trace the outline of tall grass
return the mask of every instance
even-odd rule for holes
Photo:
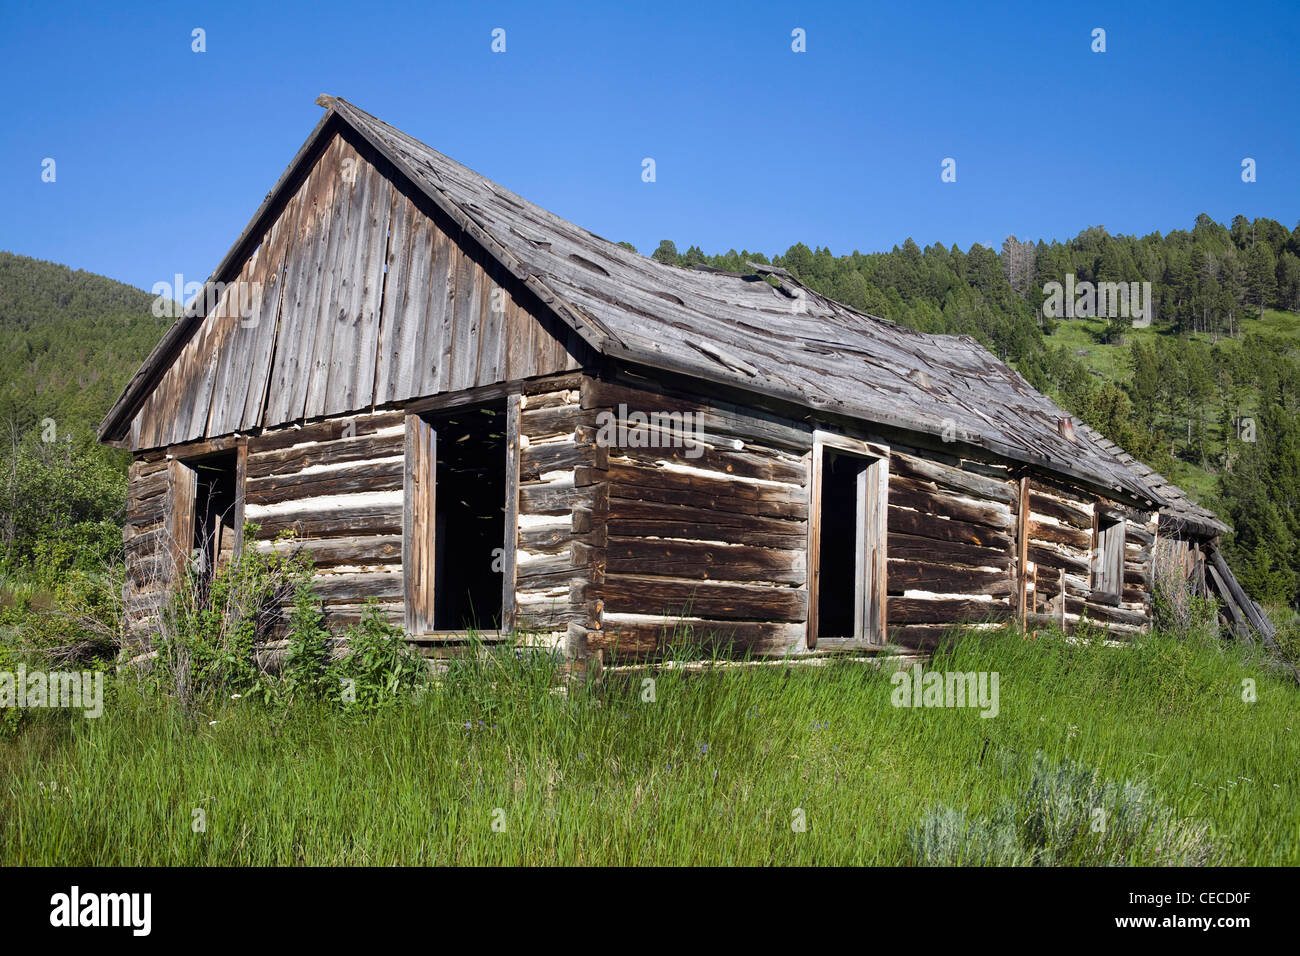
[[[894,708],[889,674],[860,664],[607,674],[600,689],[557,692],[553,660],[515,650],[457,664],[414,701],[364,710],[314,700],[286,708],[228,697],[188,713],[123,681],[98,720],[41,715],[0,746],[0,863],[29,865],[478,864],[911,864],[917,860],[917,830],[950,807],[969,820],[992,819],[1043,788],[1043,767],[1081,767],[1098,794],[1132,785],[1227,863],[1300,863],[1300,691],[1233,650],[1151,635],[1129,650],[1073,646],[1060,639],[970,635],[937,654],[929,669],[1000,672],[1000,714],[987,720],[975,709]],[[1167,859],[1154,839],[1124,845],[1123,863],[1156,863]],[[1246,678],[1255,680],[1256,701],[1242,700]]]

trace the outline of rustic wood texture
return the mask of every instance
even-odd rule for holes
[[[589,593],[601,615],[587,623],[582,639],[589,650],[600,648],[607,657],[659,657],[675,639],[757,653],[783,653],[803,646],[803,623],[807,614],[807,472],[802,453],[811,446],[811,431],[806,425],[695,395],[591,377],[581,386],[579,438],[591,460],[575,469],[575,492],[589,495],[590,509],[575,519],[593,540],[590,557],[597,569]],[[528,458],[542,460],[534,448]]]
[[[1069,439],[1059,425],[1070,417],[969,337],[917,333],[826,299],[792,279],[672,268],[608,242],[526,201],[341,99],[327,99],[328,114],[269,203],[235,244],[216,279],[227,282],[248,267],[285,283],[283,291],[258,299],[258,328],[268,320],[273,299],[280,317],[262,425],[473,386],[496,377],[524,378],[510,366],[519,360],[547,365],[535,374],[575,365],[585,351],[739,388],[817,410],[956,440],[1006,458],[1044,467],[1098,489],[1158,503],[1148,486],[1081,428]],[[214,317],[179,323],[105,420],[103,437],[117,441],[133,430],[137,447],[154,447],[192,437],[213,420],[230,423],[223,383],[246,381],[230,363],[249,366],[248,342]],[[511,302],[530,306],[531,320],[519,323],[492,305],[501,287]],[[287,211],[295,225],[282,258],[273,225]],[[131,425],[130,416],[146,397],[153,413]],[[183,414],[164,425],[159,412],[179,406]]]
[[[1009,468],[992,461],[897,445],[891,450],[888,519],[888,632],[893,643],[920,650],[932,650],[947,626],[1005,621],[1015,616],[1019,586],[1018,539],[1019,483]]]
[[[580,407],[578,389],[561,388],[517,397],[519,468],[517,484],[517,533],[514,556],[514,610],[517,627],[540,636],[568,635],[571,624],[581,633],[600,627],[600,604],[588,589],[601,580],[604,572],[604,514],[608,501],[608,484],[588,477],[580,487],[578,481],[579,468],[598,465],[594,435],[583,427],[594,418]]]
[[[435,540],[437,435],[432,426],[418,415],[411,414],[406,416],[404,442],[403,523],[402,579],[407,631],[415,636],[434,630],[435,570],[434,566]]]
[[[549,314],[517,278],[507,273],[357,134],[345,130],[332,136],[311,168],[263,230],[261,242],[227,279],[226,292],[192,332],[134,415],[132,446],[142,450],[346,413],[425,396],[579,368],[586,348],[572,331]]]
[[[257,528],[255,538],[245,545],[263,551],[306,551],[315,565],[314,585],[324,601],[327,623],[336,627],[359,618],[366,598],[378,598],[383,616],[395,623],[405,624],[402,547],[405,494],[405,415],[382,413],[340,417],[302,427],[292,426],[251,437],[245,443],[244,518]]]
[[[1098,498],[1060,482],[1041,477],[1029,479],[1027,493],[1027,531],[1024,550],[1027,569],[1027,583],[1023,609],[1027,626],[1049,614],[1069,631],[1086,624],[1103,629],[1116,638],[1126,638],[1151,625],[1152,547],[1160,520],[1157,512],[1140,512],[1108,499]],[[1104,516],[1123,516],[1124,537],[1111,548],[1109,559],[1118,566],[1119,591],[1103,592],[1099,586],[1098,566],[1100,561],[1098,523]]]

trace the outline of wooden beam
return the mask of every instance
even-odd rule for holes
[[[504,551],[502,559],[502,605],[501,626],[504,631],[514,630],[516,623],[515,603],[517,574],[516,559],[519,526],[520,446],[520,425],[523,402],[521,394],[515,393],[507,397],[506,414],[506,453],[505,476],[506,495],[504,523]]]
[[[432,425],[417,414],[408,414],[406,418],[403,522],[403,593],[406,629],[410,634],[417,635],[431,631],[434,625],[434,575],[436,495],[436,436]]]
[[[246,442],[241,442],[236,451],[235,500],[234,529],[234,559],[238,560],[243,551],[246,498],[246,486],[248,447]]]
[[[809,475],[809,507],[807,525],[807,556],[806,560],[807,574],[806,590],[808,597],[805,644],[808,650],[816,648],[818,632],[818,609],[820,585],[820,556],[822,477],[821,461],[824,447],[815,441],[813,447],[803,458]]]
[[[1027,567],[1030,518],[1029,480],[1028,476],[1022,476],[1019,480],[1017,500],[1018,524],[1017,555],[1017,604],[1021,631],[1026,627],[1028,572]]]
[[[1212,563],[1211,571],[1216,571],[1215,580],[1225,588],[1225,597],[1230,596],[1232,601],[1239,607],[1248,624],[1258,632],[1266,645],[1273,649],[1277,648],[1274,638],[1275,631],[1271,623],[1262,613],[1241,587],[1217,549],[1212,549],[1209,556]]]

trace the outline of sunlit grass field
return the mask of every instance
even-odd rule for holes
[[[851,661],[819,667],[745,667],[607,675],[599,689],[557,692],[551,665],[507,656],[459,665],[415,701],[364,713],[318,704],[284,708],[231,698],[187,715],[163,699],[117,683],[100,719],[38,713],[0,744],[0,862],[7,865],[572,864],[912,864],[917,858],[908,834],[940,805],[989,815],[1026,787],[1035,753],[1092,768],[1106,781],[1140,783],[1179,819],[1207,827],[1221,861],[1239,864],[1300,864],[1300,689],[1231,649],[1152,636],[1134,648],[1079,647],[1057,638],[996,634],[962,639],[926,666],[932,670],[999,672],[999,713],[992,720],[969,708],[897,708],[889,672]],[[1124,862],[1152,863],[1141,848]],[[1254,701],[1242,700],[1246,680],[1254,681]]]

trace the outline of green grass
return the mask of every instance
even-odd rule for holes
[[[1046,337],[1047,344],[1054,347],[1064,346],[1090,370],[1111,381],[1126,383],[1131,379],[1132,370],[1129,364],[1129,349],[1133,341],[1149,341],[1175,335],[1169,329],[1157,326],[1130,329],[1120,344],[1102,344],[1107,321],[1100,319],[1081,318],[1059,320],[1052,334]],[[1300,347],[1300,313],[1266,309],[1262,318],[1256,318],[1257,312],[1249,311],[1241,321],[1241,335],[1258,334],[1285,347]],[[1224,348],[1240,347],[1240,338],[1219,337],[1217,341],[1208,333],[1196,333],[1190,338],[1208,344],[1215,343]]]
[[[703,674],[659,672],[653,702],[642,702],[642,675],[609,675],[599,694],[553,692],[547,669],[499,662],[437,685],[419,701],[364,715],[307,705],[280,711],[229,699],[189,718],[167,702],[120,684],[99,720],[39,715],[0,745],[0,862],[7,865],[504,864],[907,864],[915,859],[907,834],[941,804],[975,816],[992,814],[1026,786],[1037,751],[1094,769],[1107,781],[1142,783],[1181,820],[1209,827],[1222,858],[1241,864],[1300,864],[1299,691],[1230,651],[1150,637],[1135,649],[1088,648],[1002,635],[964,640],[935,658],[933,669],[1000,672],[1000,714],[988,720],[972,709],[893,708],[889,676],[850,662],[827,667],[725,669]],[[1242,678],[1257,680],[1257,702],[1242,702]],[[796,808],[806,814],[806,832],[791,830]],[[206,813],[206,832],[193,832],[196,809]]]

